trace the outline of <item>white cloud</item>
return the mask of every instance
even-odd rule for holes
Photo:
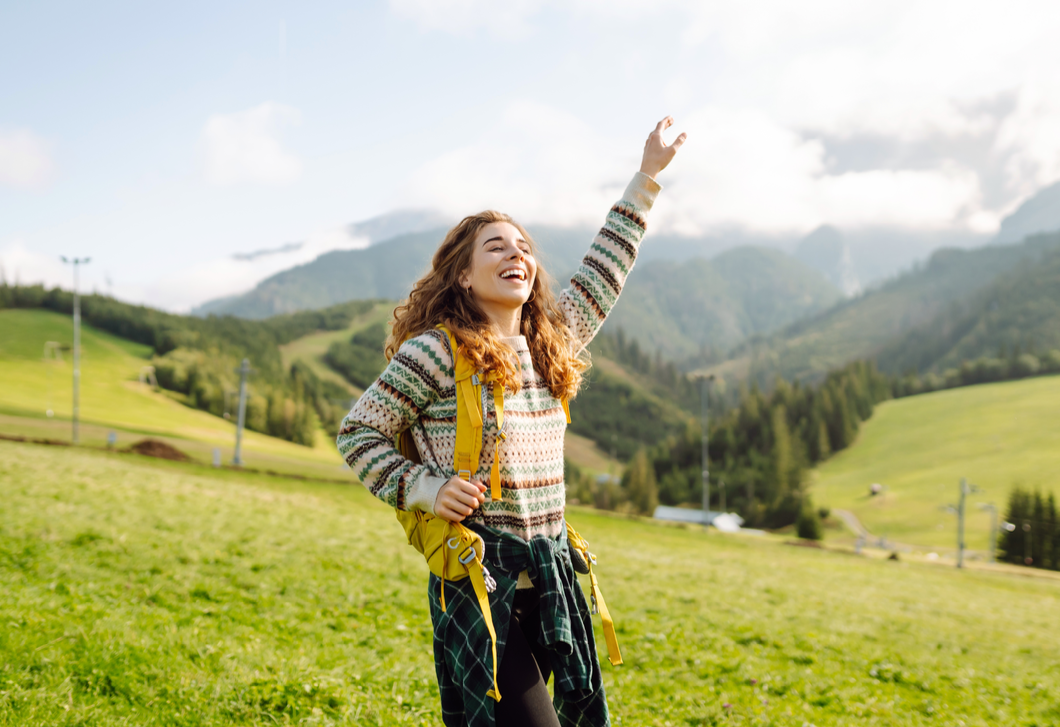
[[[6,131],[0,130],[0,184],[20,188],[38,188],[47,184],[51,179],[54,167],[48,145],[42,138],[27,130],[16,130]]]
[[[241,112],[211,116],[203,128],[200,143],[203,172],[207,181],[216,185],[229,185],[241,183],[284,184],[297,180],[303,168],[300,159],[282,146],[278,137],[281,127],[300,121],[300,112],[292,107],[268,102]]]
[[[72,286],[72,274],[67,266],[56,256],[43,255],[29,248],[23,239],[15,239],[6,244],[0,251],[0,262],[5,280],[9,283],[33,284],[42,283],[50,287],[58,285],[68,288]]]
[[[1050,0],[1014,0],[1009,3],[896,0],[888,3],[844,3],[842,0],[528,0],[514,5],[490,4],[478,0],[392,0],[391,9],[422,27],[461,35],[476,29],[508,26],[542,35],[553,26],[594,27],[594,34],[583,34],[587,57],[616,48],[663,54],[673,62],[663,78],[637,77],[626,67],[624,81],[642,89],[645,100],[680,108],[679,124],[692,138],[664,181],[671,189],[660,200],[656,223],[692,233],[714,226],[736,225],[778,231],[799,230],[824,222],[843,225],[887,225],[985,231],[1044,185],[1060,179],[1060,85],[1050,75],[1060,65],[1060,6]],[[401,192],[413,195],[417,204],[439,204],[456,213],[482,206],[483,199],[553,221],[582,221],[585,206],[600,206],[601,185],[613,186],[618,170],[613,154],[630,140],[599,137],[592,144],[569,150],[561,137],[528,132],[507,120],[481,140],[455,148],[417,169]],[[845,141],[847,153],[859,159],[836,167],[829,144]],[[669,24],[674,30],[672,44],[661,49],[653,29]],[[548,115],[541,104],[524,103],[529,119]],[[564,179],[540,160],[559,161]]]
[[[758,111],[708,108],[681,117],[669,136],[685,130],[690,136],[672,166],[659,177],[667,190],[660,198],[652,227],[690,233],[736,226],[771,232],[807,231],[825,222],[854,227],[878,224],[936,228],[966,224],[965,218],[978,211],[979,186],[975,173],[958,166],[919,170],[879,170],[827,174],[822,143],[805,138]],[[537,103],[517,102],[508,106],[495,126],[481,139],[448,152],[416,169],[398,196],[411,204],[436,206],[457,217],[492,206],[523,220],[559,224],[597,224],[639,165],[640,138],[604,138],[576,118]]]
[[[507,212],[518,220],[575,223],[599,220],[600,215],[621,191],[631,170],[635,170],[640,151],[636,148],[621,150],[580,119],[550,107],[529,102],[512,102],[487,131],[473,142],[444,153],[415,170],[397,192],[393,206],[434,207],[456,218],[489,208]]]

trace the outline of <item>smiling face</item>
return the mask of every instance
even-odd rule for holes
[[[493,222],[484,226],[476,235],[473,245],[470,268],[463,273],[460,283],[465,287],[470,287],[471,294],[476,302],[486,313],[519,310],[530,297],[537,274],[537,265],[530,242],[525,239],[517,227],[507,222]]]

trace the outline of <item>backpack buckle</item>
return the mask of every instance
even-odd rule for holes
[[[470,482],[472,474],[470,470],[460,470],[457,472],[457,476],[466,481]]]
[[[470,547],[467,552],[462,555],[458,557],[459,562],[464,565],[468,564],[474,560],[477,554],[474,547]]]

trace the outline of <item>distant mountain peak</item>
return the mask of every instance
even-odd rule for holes
[[[1042,189],[1019,206],[1017,210],[1003,219],[998,233],[994,240],[994,244],[1007,244],[1020,242],[1029,235],[1060,230],[1060,180]]]

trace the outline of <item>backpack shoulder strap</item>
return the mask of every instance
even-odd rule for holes
[[[469,481],[475,470],[481,454],[483,421],[481,403],[481,379],[466,358],[460,355],[456,337],[442,324],[436,326],[447,335],[454,362],[454,376],[456,384],[456,403],[457,407],[456,438],[453,465],[459,477]]]

